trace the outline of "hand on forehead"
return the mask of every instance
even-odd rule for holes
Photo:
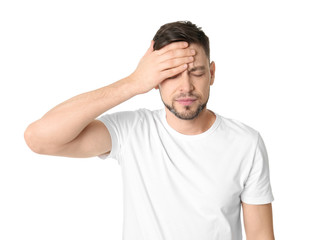
[[[199,45],[194,43],[191,43],[188,48],[196,51],[196,54],[194,56],[194,61],[188,64],[188,71],[196,67],[203,66],[205,66],[206,68],[207,58],[203,48]]]

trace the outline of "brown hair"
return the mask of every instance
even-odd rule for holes
[[[209,39],[201,29],[201,27],[198,27],[194,24],[189,21],[176,21],[178,22],[173,22],[162,25],[153,38],[154,42],[154,47],[153,45],[154,50],[158,50],[169,44],[173,42],[184,41],[189,43],[194,43],[198,44],[202,46],[208,59],[210,60],[210,54]]]

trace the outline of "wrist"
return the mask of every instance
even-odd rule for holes
[[[136,79],[137,79],[134,74],[130,74],[130,75],[120,80],[123,84],[127,90],[130,95],[130,97],[132,97],[139,94],[142,94],[141,88],[140,88],[138,83],[137,85]]]

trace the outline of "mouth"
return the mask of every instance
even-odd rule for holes
[[[189,105],[196,101],[196,99],[181,99],[176,101],[183,105]]]

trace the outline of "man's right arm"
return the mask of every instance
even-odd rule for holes
[[[41,154],[72,157],[87,157],[96,156],[107,152],[111,150],[111,140],[110,135],[105,125],[101,122],[94,119],[101,114],[138,94],[136,87],[129,78],[124,78],[107,86],[85,93],[76,96],[58,105],[45,114],[42,118],[30,124],[27,128],[24,134],[26,142],[32,151]]]
[[[150,47],[140,61],[135,71],[129,76],[107,86],[88,92],[78,95],[58,105],[46,113],[43,117],[29,125],[25,131],[24,136],[27,145],[35,152],[41,154],[71,157],[88,157],[97,156],[106,153],[111,150],[111,138],[108,130],[102,122],[95,119],[103,113],[129,99],[136,95],[146,93],[155,87],[166,78],[173,76],[182,72],[187,68],[187,64],[193,61],[191,50],[187,48],[188,45],[183,42],[178,42],[170,44],[157,51],[153,51],[153,40]]]

